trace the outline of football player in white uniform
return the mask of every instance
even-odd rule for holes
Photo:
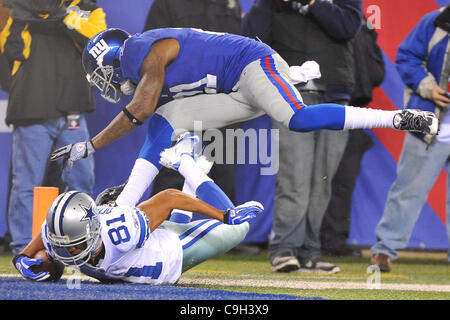
[[[106,205],[97,205],[91,197],[78,191],[71,191],[59,195],[50,208],[40,233],[24,249],[21,253],[13,258],[13,264],[22,276],[27,279],[40,281],[49,279],[49,272],[32,272],[33,266],[41,264],[42,260],[31,258],[39,251],[45,248],[51,257],[65,265],[77,267],[83,273],[103,282],[127,282],[153,284],[175,284],[183,272],[208,259],[232,249],[243,240],[249,229],[248,221],[263,211],[263,207],[259,202],[251,201],[236,207],[231,204],[226,210],[216,208],[231,203],[227,197],[212,181],[198,163],[203,156],[196,155],[193,149],[199,140],[197,136],[189,133],[182,136],[175,146],[161,153],[161,164],[179,171],[185,178],[187,186],[198,198],[172,188],[161,192],[135,207],[117,206],[112,200]],[[197,220],[187,223],[177,223],[166,220],[175,209],[180,209],[182,213],[196,212],[204,215],[210,219]],[[200,199],[209,189],[208,201],[215,203],[217,207],[211,205]]]

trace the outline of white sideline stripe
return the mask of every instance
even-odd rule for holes
[[[249,280],[240,280],[228,279],[224,280],[212,279],[189,279],[185,278],[179,280],[178,284],[187,285],[208,285],[231,286],[256,287],[265,287],[284,288],[308,290],[337,289],[349,290],[352,289],[370,289],[366,283],[367,282],[335,282],[290,281],[268,280],[259,280],[255,279]],[[374,288],[371,290],[385,290],[408,291],[446,292],[450,292],[450,285],[430,285],[410,284],[388,283],[381,283],[379,289]]]
[[[255,279],[249,280],[218,279],[202,278],[188,279],[190,278],[183,278],[178,281],[178,285],[205,285],[232,286],[257,287],[284,288],[306,290],[317,290],[330,289],[343,290],[368,289],[366,282],[346,282],[292,281],[268,280],[259,280]],[[380,283],[380,289],[371,289],[374,290],[384,290],[407,291],[436,292],[450,292],[450,285],[438,285],[434,284],[430,285],[414,284],[388,283]],[[95,282],[100,282],[95,279],[84,275],[75,276],[67,275],[63,275],[62,279],[73,279],[77,277],[83,280]],[[11,278],[21,278],[21,275],[7,274],[0,274],[0,277]]]

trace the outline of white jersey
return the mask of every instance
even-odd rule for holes
[[[101,281],[123,281],[136,283],[159,284],[175,284],[181,275],[183,256],[182,246],[178,235],[173,232],[160,227],[150,233],[148,220],[145,213],[136,208],[125,206],[112,207],[98,206],[100,226],[100,234],[105,250],[105,256],[96,267],[88,263],[79,268],[82,272]],[[47,237],[47,226],[45,221],[42,227],[42,236],[46,250],[53,254]]]

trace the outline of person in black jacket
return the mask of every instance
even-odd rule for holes
[[[323,255],[332,256],[361,256],[361,250],[347,243],[350,233],[353,192],[361,169],[361,163],[363,156],[374,144],[372,138],[362,128],[349,131],[349,139],[343,156],[332,182],[332,196],[323,220],[320,233],[321,249]],[[365,18],[362,21],[361,29],[354,40],[355,76],[355,85],[350,102],[351,106],[366,107],[372,100],[372,90],[381,84],[385,75],[385,68],[381,50],[377,44],[377,33]]]
[[[155,0],[152,5],[148,14],[144,30],[172,27],[189,27],[202,29],[207,31],[220,32],[224,32],[236,34],[240,33],[242,14],[242,9],[239,0]],[[225,163],[226,156],[225,143],[224,144],[223,157],[224,163],[220,164],[216,162],[211,169],[210,175],[233,202],[235,201],[234,174],[235,165]],[[174,188],[182,190],[184,182],[184,178],[177,172],[163,167],[155,178],[152,191],[152,196],[168,188]],[[225,138],[225,129],[233,129],[241,127],[240,123],[221,129]],[[182,215],[178,217],[182,220],[190,218]]]
[[[98,7],[95,0],[71,1],[49,0],[16,0],[11,3],[11,11],[6,25],[0,35],[0,49],[6,59],[11,76],[6,119],[6,123],[13,126],[12,163],[12,183],[8,211],[8,220],[12,241],[10,246],[14,254],[20,251],[31,239],[31,230],[33,214],[33,188],[43,184],[48,157],[53,149],[72,142],[90,138],[84,114],[95,110],[94,100],[81,63],[81,55],[82,49],[89,38],[106,28],[105,15],[102,9]],[[72,170],[63,170],[62,177],[68,189],[81,190],[86,193],[92,194],[94,182],[94,159],[83,160],[73,166]]]
[[[306,105],[327,102],[348,105],[354,86],[354,64],[352,40],[360,30],[362,15],[362,0],[337,0],[333,1],[321,0],[257,0],[243,22],[243,35],[260,39],[270,45],[291,65],[299,65],[308,60],[315,60],[320,66],[322,77],[297,86]],[[273,230],[269,245],[269,258],[273,272],[287,272],[302,269],[309,272],[323,272],[332,273],[339,272],[339,268],[333,264],[322,260],[320,245],[320,227],[331,196],[331,182],[340,162],[348,140],[348,131],[334,132],[323,130],[307,133],[296,133],[274,123],[274,127],[280,130],[280,163],[276,181],[276,189]]]

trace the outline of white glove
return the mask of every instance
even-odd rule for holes
[[[63,158],[63,169],[67,164],[71,169],[74,162],[80,159],[85,158],[95,152],[95,148],[90,140],[87,141],[79,142],[64,146],[52,152],[50,159],[52,161],[59,160],[57,159]]]

